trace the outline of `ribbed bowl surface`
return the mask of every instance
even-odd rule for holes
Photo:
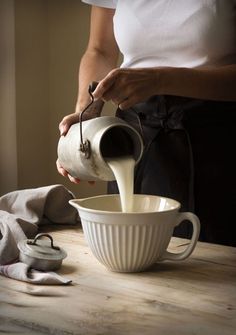
[[[139,272],[146,269],[156,262],[156,261],[167,247],[172,233],[172,229],[170,225],[148,224],[143,225],[115,224],[105,224],[81,219],[85,237],[95,257],[110,270],[120,272]]]

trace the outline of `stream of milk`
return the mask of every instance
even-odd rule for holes
[[[133,210],[133,203],[134,181],[134,173],[135,161],[133,157],[131,156],[123,156],[125,157],[114,158],[110,158],[106,160],[107,163],[113,172],[114,175],[116,179],[120,195],[121,202],[122,212],[132,212]]]

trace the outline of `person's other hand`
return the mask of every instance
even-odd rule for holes
[[[75,112],[64,117],[60,123],[59,122],[59,127],[60,135],[66,135],[71,125],[80,121],[80,111],[79,104],[77,104],[75,109],[76,110]],[[82,116],[83,121],[94,118],[100,116],[104,102],[101,100],[97,100],[99,101],[94,101],[92,105],[83,113],[83,118]],[[85,107],[83,108],[86,108],[86,104],[88,105],[91,101],[85,101],[87,102],[83,104]]]
[[[114,103],[119,106],[120,109],[127,109],[138,103],[145,101],[153,95],[157,94],[161,94],[161,77],[162,69],[158,68],[144,68],[132,69],[122,68],[118,68],[113,70],[103,79],[99,83],[97,87],[93,93],[95,100],[100,99],[106,101],[110,100]]]
[[[79,113],[77,112],[70,114],[64,117],[60,123],[59,122],[59,127],[60,135],[63,136],[67,133],[71,125],[76,123],[79,122]]]
[[[61,165],[58,159],[57,158],[56,165],[57,169],[59,173],[60,174],[65,177],[68,177],[70,181],[76,184],[79,184],[80,183],[80,179],[72,177]]]
[[[75,111],[77,112],[75,112],[64,117],[60,123],[59,122],[59,127],[60,135],[65,137],[71,125],[75,124],[75,123],[79,122],[80,118],[80,112]],[[85,112],[83,116],[83,120],[92,119],[90,118],[98,117],[101,113],[102,108],[104,103],[102,102],[104,101],[98,101],[94,102],[89,110]],[[68,177],[71,182],[78,184],[80,180],[71,176],[60,164],[59,160],[57,158],[56,165],[57,169],[59,173],[60,174],[65,177]],[[79,110],[78,105],[77,105],[75,110]],[[90,184],[94,184],[93,180],[92,182],[91,180]]]
[[[59,126],[60,135],[63,136],[65,136],[69,129],[71,125],[78,122],[79,120],[79,113],[77,113],[75,112],[64,117],[60,123]],[[77,184],[81,181],[80,180],[71,176],[61,165],[58,159],[57,158],[56,165],[57,169],[59,173],[60,174],[65,177],[68,177],[70,181],[76,184]]]
[[[56,165],[57,169],[59,173],[60,174],[65,177],[68,177],[71,182],[77,184],[81,183],[80,182],[80,179],[72,177],[61,165],[58,159],[57,158]],[[95,181],[88,181],[89,184],[94,185],[95,183]]]

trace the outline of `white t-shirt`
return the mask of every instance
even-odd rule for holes
[[[132,1],[122,0],[81,0],[84,2],[98,6],[109,8],[115,8],[114,23],[114,32],[117,43],[124,58],[121,67],[151,67],[162,66],[185,67],[195,67],[203,65],[219,65],[236,63],[236,0],[136,0]]]

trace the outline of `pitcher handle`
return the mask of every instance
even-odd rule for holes
[[[193,251],[195,247],[199,237],[200,229],[200,222],[197,216],[194,214],[190,212],[180,212],[178,215],[177,222],[176,226],[180,224],[182,221],[187,220],[191,222],[193,226],[193,233],[191,238],[190,243],[185,250],[179,253],[173,253],[166,250],[161,259],[163,262],[163,260],[167,260],[178,261],[183,260],[189,257]]]
[[[98,82],[93,81],[89,86],[88,91],[91,100],[90,101],[87,106],[83,109],[79,115],[80,133],[80,151],[84,153],[86,158],[90,158],[91,152],[90,143],[87,139],[85,142],[83,138],[82,121],[83,121],[82,119],[83,115],[94,102],[93,92],[96,88],[98,84]]]

